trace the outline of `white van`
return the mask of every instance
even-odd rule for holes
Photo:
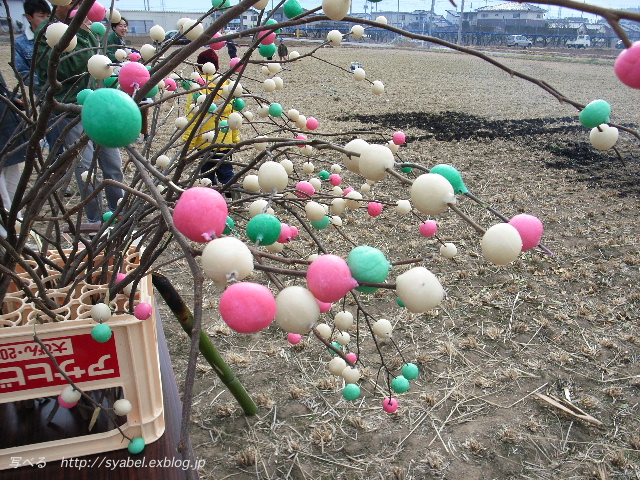
[[[506,42],[506,46],[509,47],[516,46],[524,48],[528,48],[532,46],[532,41],[522,35],[511,35],[507,37]]]

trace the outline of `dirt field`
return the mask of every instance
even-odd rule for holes
[[[525,212],[539,217],[546,227],[542,242],[555,253],[551,257],[532,250],[507,267],[495,267],[482,258],[478,235],[451,211],[437,217],[439,239],[457,245],[459,254],[451,261],[438,256],[438,242],[418,234],[419,218],[398,216],[391,207],[374,219],[361,212],[345,214],[343,232],[352,242],[380,248],[390,261],[432,255],[424,264],[438,276],[448,293],[441,307],[423,316],[398,308],[393,290],[359,296],[371,315],[394,323],[394,343],[382,346],[381,356],[392,369],[399,369],[404,361],[416,363],[422,371],[407,393],[398,396],[401,408],[392,416],[381,411],[385,379],[376,382],[381,360],[368,333],[361,329],[362,395],[353,403],[341,398],[342,384],[326,370],[331,355],[314,337],[292,347],[276,324],[255,335],[234,334],[220,319],[216,308],[221,290],[207,285],[205,329],[260,407],[257,417],[245,417],[207,364],[199,365],[191,431],[197,457],[207,460],[200,474],[203,479],[523,479],[640,479],[640,294],[639,157],[638,140],[623,132],[617,145],[624,163],[612,151],[600,152],[592,148],[575,108],[559,102],[543,90],[473,57],[433,50],[345,47],[320,49],[315,58],[295,63],[281,73],[285,89],[271,93],[260,92],[261,74],[249,69],[243,84],[257,94],[320,120],[320,131],[341,145],[357,136],[382,143],[399,129],[409,137],[397,158],[429,167],[447,162],[461,171],[468,190],[508,217]],[[512,69],[544,80],[573,100],[583,104],[602,97],[612,105],[611,121],[637,131],[639,125],[638,94],[617,82],[610,61],[539,59],[530,53],[495,57]],[[165,309],[164,321],[178,382],[185,376],[187,340]],[[409,196],[409,188],[390,178],[373,186],[370,198],[391,203]],[[315,232],[331,253],[346,256],[353,245],[332,229]],[[350,62],[361,62],[369,80],[383,80],[386,93],[375,97],[365,82],[356,83],[348,72]],[[485,208],[460,195],[459,208],[486,227],[498,222]],[[184,262],[163,269],[187,300],[192,296]],[[318,250],[305,234],[285,248],[283,255],[302,258]],[[341,162],[339,154],[314,153],[316,172]],[[345,171],[344,183],[358,188],[365,180]],[[572,414],[549,403],[551,396],[573,407]],[[311,45],[290,43],[289,50],[310,51]],[[2,72],[7,79],[6,49],[2,48]],[[405,271],[406,267],[393,268],[390,279]],[[355,311],[353,299],[344,308]],[[233,210],[239,220],[247,214]]]

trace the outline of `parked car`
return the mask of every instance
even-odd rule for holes
[[[182,34],[180,34],[178,30],[171,30],[166,32],[165,37],[162,43],[163,45],[170,42],[174,45],[185,45],[190,43],[190,41],[187,37]]]
[[[618,49],[624,49],[626,48],[623,41],[622,40],[618,40],[615,45],[615,48]]]
[[[524,48],[530,48],[532,45],[532,41],[522,35],[511,35],[507,37],[506,46],[509,47],[516,46]]]
[[[567,42],[566,45],[569,48],[577,48],[575,49],[591,47],[591,43],[589,35],[578,35],[576,39]]]

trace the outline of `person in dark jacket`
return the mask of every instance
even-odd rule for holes
[[[237,56],[237,44],[232,40],[228,40],[225,42],[230,59],[236,58]]]
[[[16,149],[25,139],[18,135],[16,135],[19,124],[19,117],[10,107],[5,100],[13,103],[14,99],[11,92],[7,88],[4,79],[0,72],[0,94],[3,98],[0,101],[0,208],[8,212],[11,208],[17,187],[22,174],[22,163],[24,162],[26,153],[26,146],[16,151]],[[6,236],[6,230],[2,224],[2,218],[0,215],[0,235]]]

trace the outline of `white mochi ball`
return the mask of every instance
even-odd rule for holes
[[[415,267],[396,277],[396,293],[407,309],[414,313],[422,313],[430,310],[439,305],[444,297],[444,290],[436,276],[430,271],[424,267]]]
[[[513,226],[507,223],[499,223],[489,228],[482,237],[481,241],[482,255],[489,261],[497,265],[505,265],[515,260],[519,255],[522,249],[522,239],[517,229]]]
[[[317,300],[309,290],[300,286],[290,286],[282,290],[276,297],[276,305],[277,307],[275,320],[282,329],[288,333],[305,334],[313,327],[320,315],[320,309]]]
[[[239,281],[250,275],[253,271],[254,266],[253,261],[253,257],[249,249],[241,240],[231,236],[218,238],[213,240],[206,245],[202,253],[201,259],[204,272],[211,279],[219,286],[225,286],[230,279],[234,278]]]
[[[422,213],[430,215],[436,215],[443,212],[448,209],[448,204],[456,202],[454,191],[449,181],[441,175],[433,173],[429,173],[418,176],[414,181],[411,187],[411,203]]]

